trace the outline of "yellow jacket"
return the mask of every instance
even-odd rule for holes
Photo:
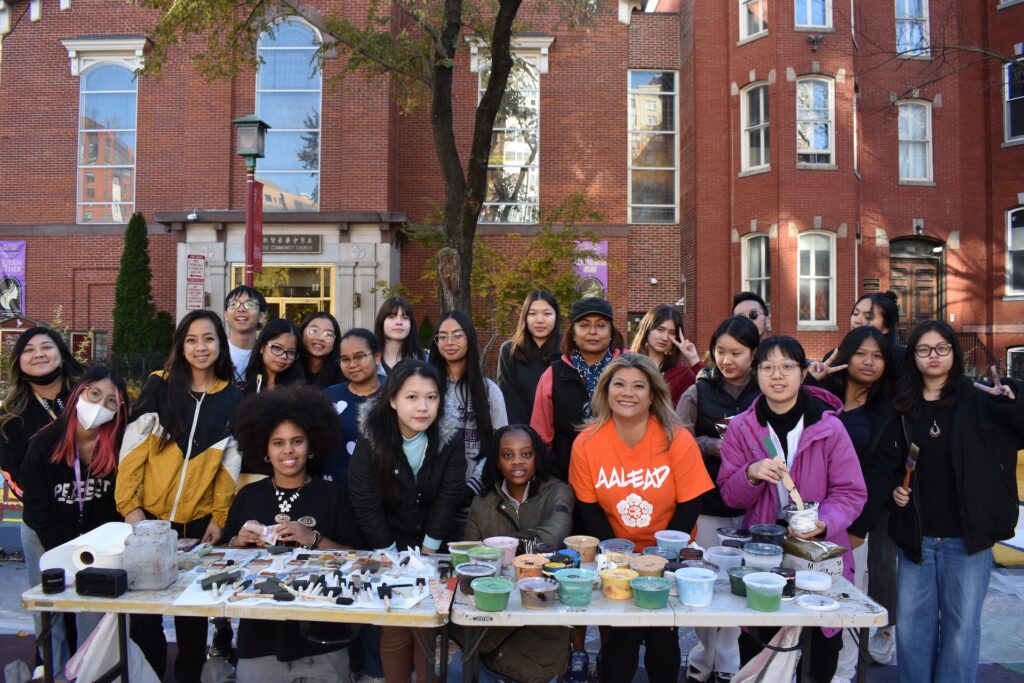
[[[164,372],[156,372],[149,377],[134,408],[132,419],[126,430],[121,448],[115,490],[115,501],[119,512],[124,516],[138,507],[157,518],[182,523],[193,521],[211,514],[213,523],[223,527],[233,499],[242,459],[231,431],[231,422],[243,392],[219,379],[208,393],[193,396],[195,406],[190,419],[185,421],[187,432],[171,443],[163,439],[162,408],[168,389]]]

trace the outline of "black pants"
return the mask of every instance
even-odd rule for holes
[[[639,650],[641,643],[646,646],[644,662],[648,679],[653,683],[677,683],[681,664],[681,656],[678,638],[678,630],[674,627],[643,627],[631,628],[609,628],[602,644],[599,676],[601,681],[617,682],[621,681],[628,682],[633,680],[639,661]]]
[[[832,637],[826,637],[820,628],[811,628],[811,641],[810,652],[802,654],[810,658],[809,666],[810,680],[819,683],[829,683],[835,674],[839,652],[842,646],[841,633],[837,633]],[[739,642],[741,664],[746,664],[763,649],[761,643],[767,644],[778,631],[779,627],[752,627],[745,631],[741,631]],[[797,680],[806,683],[811,683],[801,676],[803,664],[802,661],[797,670]]]

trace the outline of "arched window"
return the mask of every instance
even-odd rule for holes
[[[770,241],[769,235],[761,233],[755,233],[744,236],[741,242],[742,249],[741,256],[742,290],[757,293],[771,308],[771,274]]]
[[[259,67],[256,88],[256,114],[272,127],[266,135],[265,158],[257,160],[256,178],[264,184],[264,211],[319,211],[320,150],[322,73],[318,61],[320,38],[315,29],[299,18],[290,17],[277,22],[260,39],[258,46]]]
[[[135,193],[137,82],[134,72],[126,67],[108,63],[100,63],[83,71],[80,80],[78,158],[78,196],[77,223],[126,223],[134,211]]]
[[[899,181],[917,181],[930,182],[932,178],[932,144],[931,103],[918,101],[899,102],[898,130],[899,144]]]

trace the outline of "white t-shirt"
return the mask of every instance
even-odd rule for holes
[[[244,381],[245,370],[248,364],[252,351],[251,349],[243,349],[236,346],[229,342],[229,347],[230,355],[234,370],[233,371],[235,381],[240,382]]]

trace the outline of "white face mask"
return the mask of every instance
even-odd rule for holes
[[[78,420],[82,427],[88,430],[92,430],[101,426],[112,420],[115,416],[114,412],[99,404],[94,404],[80,398],[76,405],[76,412]]]

